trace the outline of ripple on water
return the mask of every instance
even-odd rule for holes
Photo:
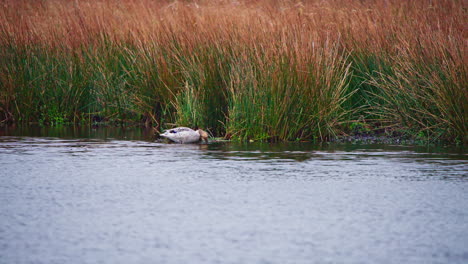
[[[74,139],[19,137],[0,137],[0,256],[8,263],[72,263],[79,259],[81,263],[375,263],[467,263],[468,225],[467,158],[464,152],[446,153],[394,146],[320,146],[308,144],[238,144],[178,145],[136,140],[102,139]]]

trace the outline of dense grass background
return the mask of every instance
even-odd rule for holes
[[[160,130],[176,125],[205,127],[213,134],[243,140],[325,140],[351,132],[355,126],[417,137],[431,141],[468,142],[466,122],[468,102],[468,90],[466,66],[466,7],[462,0],[418,1],[389,0],[363,1],[332,0],[328,1],[192,1],[108,0],[86,1],[46,0],[4,0],[0,6],[0,119],[3,124],[37,122],[48,125],[100,121],[122,121],[141,122]]]

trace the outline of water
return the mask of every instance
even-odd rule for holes
[[[0,145],[0,263],[468,263],[468,160],[463,150],[376,145],[316,145],[304,143],[276,144],[253,144],[211,143],[207,145],[179,145],[154,142],[150,131],[138,129],[97,129],[86,128],[75,130],[65,129],[1,130]]]

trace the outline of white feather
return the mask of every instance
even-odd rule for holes
[[[198,142],[202,139],[202,130],[198,130],[196,131],[192,129],[185,127],[178,127],[176,128],[167,130],[159,136],[164,137],[174,142],[179,143],[193,143]],[[203,139],[208,140],[204,138],[203,138]]]

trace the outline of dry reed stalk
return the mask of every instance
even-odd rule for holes
[[[117,108],[126,113],[153,113],[145,115],[172,118],[190,115],[200,116],[201,113],[180,113],[183,104],[195,103],[198,112],[212,110],[206,92],[218,93],[215,105],[229,100],[231,85],[243,77],[231,71],[241,66],[252,79],[245,81],[257,87],[257,97],[263,93],[261,86],[267,84],[269,79],[283,83],[272,88],[272,92],[288,94],[300,93],[304,97],[320,98],[315,109],[308,109],[325,116],[332,97],[337,101],[333,109],[343,108],[344,99],[354,93],[361,108],[371,104],[370,112],[379,107],[379,114],[392,108],[394,93],[411,95],[423,107],[417,111],[429,119],[436,117],[444,124],[437,127],[449,127],[451,137],[466,137],[464,122],[466,118],[466,42],[464,2],[456,0],[420,1],[389,0],[373,1],[272,1],[268,0],[246,1],[180,1],[120,0],[77,1],[55,0],[34,1],[22,0],[3,0],[0,9],[0,55],[3,61],[12,61],[0,65],[1,92],[10,94],[2,102],[2,111],[21,116],[24,108],[42,105],[31,102],[20,103],[17,94],[25,93],[23,97],[32,99],[38,96],[26,92],[36,86],[38,92],[44,90],[33,73],[30,79],[19,80],[12,75],[33,70],[44,70],[43,75],[61,80],[50,83],[67,93],[78,87],[87,94],[82,101],[91,100],[93,94],[108,94],[108,98],[73,106],[74,111],[83,111],[91,103],[97,112],[103,109],[103,100],[110,100],[112,93],[122,102]],[[288,123],[283,114],[269,129],[273,135],[282,138],[311,134],[305,131],[308,124],[295,124],[296,129],[277,132]],[[350,87],[346,94],[340,89],[329,90],[326,99],[320,89],[335,85],[337,74],[351,63],[352,70],[344,80],[352,85],[344,84],[339,87]],[[52,62],[51,58],[63,58],[62,65],[71,69],[67,71],[44,63]],[[414,85],[425,91],[412,94],[401,87],[404,82]],[[389,123],[399,123],[403,116],[389,112],[385,117]],[[293,92],[288,90],[302,85],[316,87]],[[286,112],[291,102],[277,102]],[[196,93],[193,99],[205,99],[192,102],[185,92]],[[328,125],[336,128],[341,121],[330,121]],[[437,105],[437,111],[424,109],[433,104]],[[424,80],[429,85],[417,86],[419,80]],[[371,96],[380,100],[378,105],[372,101]],[[11,92],[13,86],[18,86],[19,92]],[[455,100],[451,94],[457,94],[461,100]],[[432,73],[430,69],[437,69],[439,75]],[[134,99],[130,101],[123,100],[123,96]],[[216,116],[229,115],[225,111]],[[205,120],[213,127],[213,120]],[[432,124],[421,129],[432,129]],[[313,65],[329,66],[325,69]],[[113,92],[112,86],[120,87]],[[223,107],[213,106],[217,111]]]

